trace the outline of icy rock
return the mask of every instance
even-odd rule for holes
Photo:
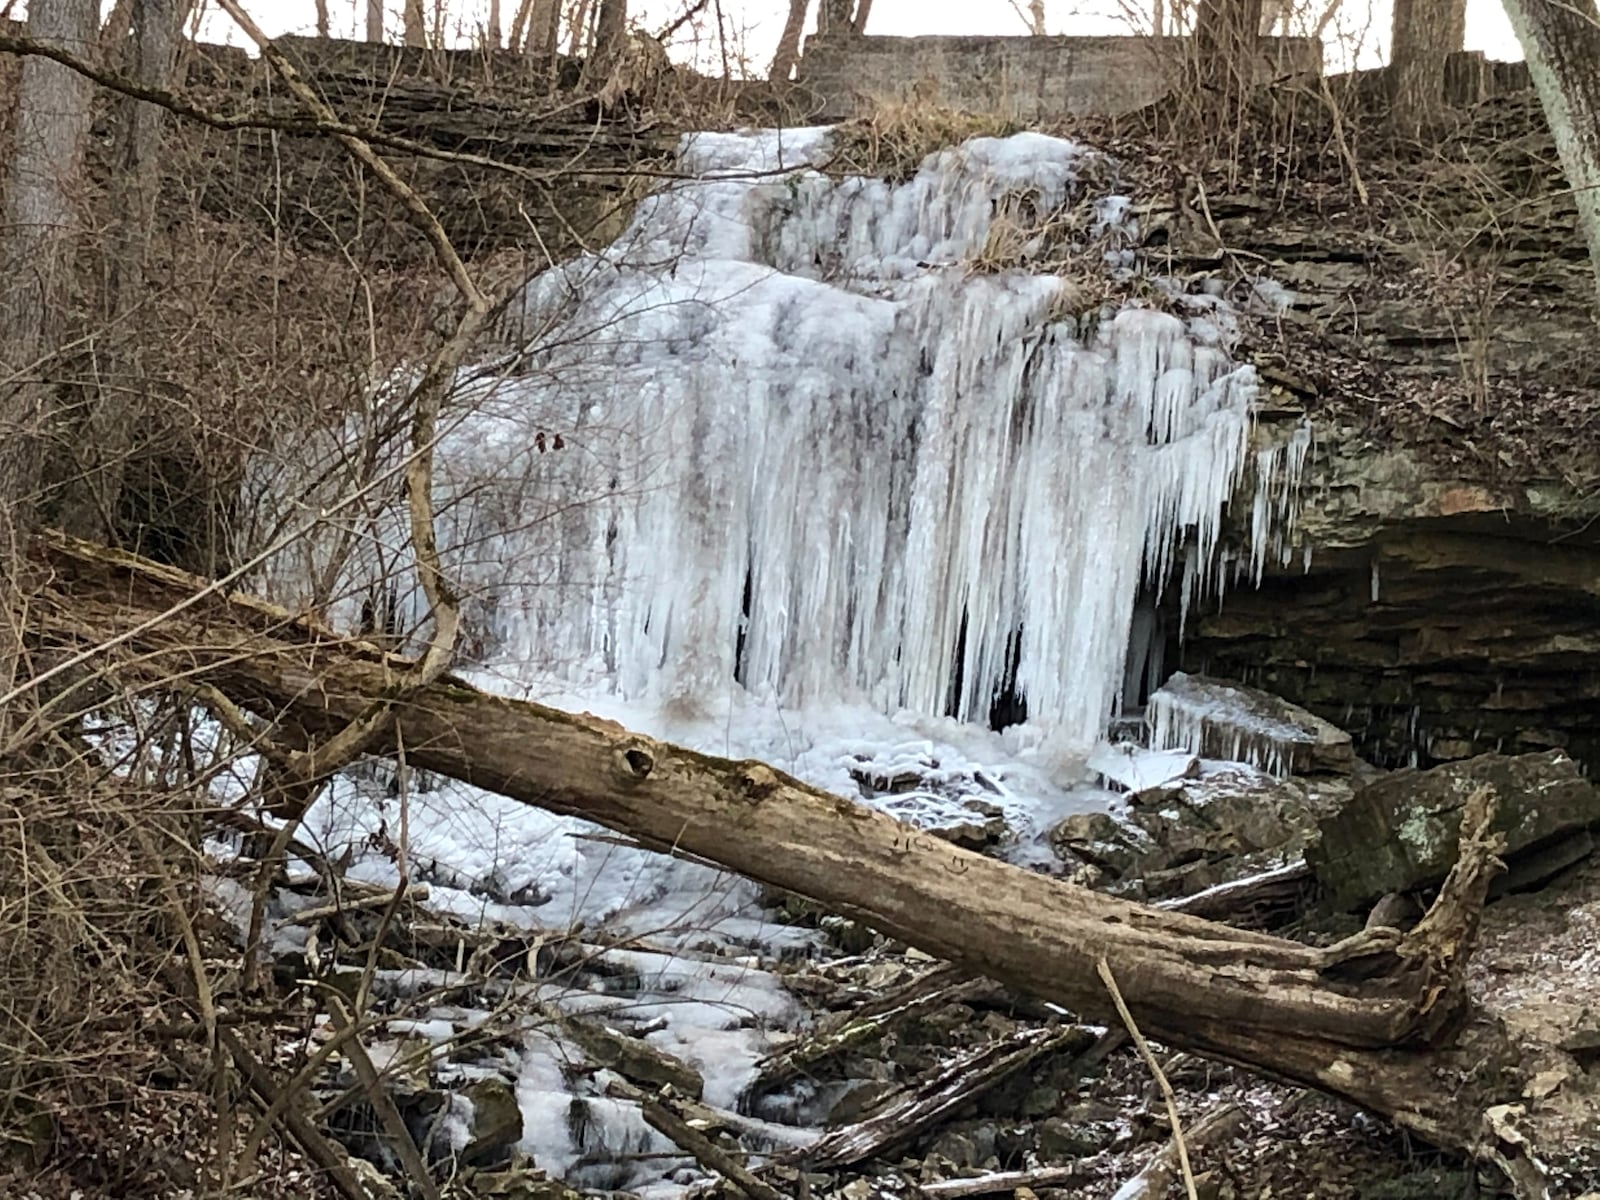
[[[1177,672],[1149,698],[1148,713],[1152,744],[1161,749],[1181,748],[1208,758],[1244,762],[1279,776],[1308,772],[1350,773],[1357,765],[1349,734],[1321,718],[1270,693],[1246,685]]]
[[[685,1062],[640,1038],[632,1036],[596,1020],[569,1018],[563,1030],[581,1048],[591,1061],[616,1073],[635,1083],[652,1087],[670,1086],[691,1099],[700,1099],[704,1091],[704,1079],[701,1073]]]
[[[1157,847],[1140,858],[1124,886],[1111,889],[1151,900],[1180,898],[1298,861],[1318,834],[1318,821],[1340,809],[1354,791],[1346,778],[1279,779],[1242,764],[1204,763],[1196,775],[1130,796],[1130,818]]]
[[[1078,881],[1133,898],[1155,900],[1188,896],[1298,860],[1318,833],[1318,820],[1340,809],[1354,789],[1347,778],[1279,779],[1240,763],[1200,762],[1194,774],[1129,795],[1127,816],[1121,821],[1105,813],[1078,814],[1062,820],[1050,833],[1052,847],[1064,862],[1086,864],[1091,870],[1079,874]]]
[[[472,1107],[470,1139],[461,1153],[462,1164],[471,1166],[491,1167],[509,1164],[516,1145],[523,1137],[523,1117],[512,1086],[498,1078],[483,1078],[475,1081],[463,1090]]]
[[[1138,827],[1121,822],[1106,813],[1069,814],[1046,834],[1051,847],[1063,862],[1084,864],[1095,869],[1101,879],[1118,879],[1136,869],[1138,865],[1155,847]]]
[[[1099,744],[1085,764],[1104,779],[1130,792],[1136,792],[1193,774],[1199,768],[1198,756],[1186,750],[1151,750],[1130,742]]]
[[[1408,769],[1392,772],[1362,787],[1340,811],[1320,822],[1320,841],[1307,851],[1307,860],[1315,872],[1330,906],[1337,911],[1364,909],[1388,892],[1407,892],[1440,883],[1457,859],[1462,811],[1468,797],[1481,785],[1492,785],[1500,798],[1493,827],[1506,833],[1510,885],[1531,886],[1585,854],[1593,846],[1591,830],[1600,825],[1600,789],[1583,776],[1575,762],[1559,750],[1519,756],[1486,755],[1425,770]],[[1536,872],[1518,872],[1522,862],[1543,863]],[[1543,852],[1551,848],[1560,851],[1553,858]]]

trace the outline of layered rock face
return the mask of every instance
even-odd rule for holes
[[[1220,608],[1192,615],[1179,658],[1186,669],[1249,682],[1300,704],[1353,733],[1358,753],[1381,766],[1426,765],[1488,752],[1519,753],[1560,747],[1589,767],[1600,761],[1600,501],[1557,481],[1484,484],[1481,474],[1429,463],[1416,449],[1377,444],[1339,426],[1321,426],[1304,472],[1292,545],[1268,564],[1259,588],[1237,587]]]

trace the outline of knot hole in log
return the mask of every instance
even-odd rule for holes
[[[651,774],[655,765],[654,757],[649,750],[640,745],[633,745],[624,750],[621,755],[622,764],[626,775],[636,781],[645,779]]]
[[[781,783],[777,775],[770,767],[760,763],[750,763],[745,765],[740,777],[744,798],[751,803],[758,803],[778,789]]]

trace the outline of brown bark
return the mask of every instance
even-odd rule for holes
[[[789,79],[798,59],[800,43],[811,0],[789,0],[788,12],[768,74],[769,79],[776,81],[785,81]]]
[[[70,300],[73,253],[71,234],[75,224],[83,155],[89,126],[92,85],[77,72],[40,56],[22,62],[15,110],[12,157],[6,167],[3,210],[0,214],[0,435],[0,695],[22,672],[21,616],[25,586],[22,576],[40,478],[41,436],[49,400],[47,365],[62,335],[61,318]],[[29,7],[28,35],[88,59],[94,55],[99,31],[99,7],[95,0],[33,0]],[[6,709],[0,704],[0,747],[6,742]]]
[[[86,389],[86,421],[74,439],[75,470],[65,489],[60,524],[84,537],[114,540],[124,472],[145,407],[140,310],[146,299],[146,263],[151,231],[156,220],[161,178],[161,145],[167,110],[155,104],[124,97],[120,102],[123,114],[115,158],[123,198],[110,239],[103,338],[96,338],[96,383]],[[183,9],[175,0],[133,0],[132,78],[141,86],[164,91],[171,86]]]
[[[403,44],[409,47],[422,47],[426,45],[426,15],[423,5],[423,0],[404,0],[403,11]]]
[[[559,28],[561,8],[559,0],[528,0],[529,6],[526,10],[526,53],[538,57],[554,56],[558,51]]]
[[[1445,68],[1448,55],[1463,48],[1465,31],[1465,0],[1394,0],[1391,61],[1392,113],[1401,126],[1414,136],[1435,123],[1443,113],[1445,101]]]
[[[1217,130],[1237,123],[1244,103],[1254,82],[1263,0],[1199,0],[1194,43],[1194,70],[1202,122],[1206,128]]]
[[[858,35],[864,34],[866,25],[872,8],[873,0],[857,0],[857,5],[851,23],[852,32]],[[1041,27],[1043,18],[1042,0],[1035,0],[1039,7]]]
[[[365,41],[372,43],[380,43],[384,40],[383,19],[383,7],[382,0],[367,0],[365,7]]]
[[[485,36],[485,46],[491,50],[499,50],[502,46],[502,31],[503,25],[502,10],[500,0],[490,0],[486,21]]]
[[[1505,10],[1522,46],[1534,84],[1552,132],[1562,167],[1572,191],[1597,281],[1600,286],[1600,15],[1594,0],[1505,0]]]
[[[597,13],[592,63],[597,71],[604,72],[614,63],[621,54],[626,40],[628,19],[627,0],[599,0]]]
[[[568,54],[573,57],[578,57],[584,54],[591,44],[590,35],[591,0],[577,0],[573,13],[569,39]]]
[[[331,21],[328,4],[328,0],[315,0],[315,15],[317,36],[321,38],[329,38],[331,34]]]
[[[818,791],[761,763],[724,760],[653,741],[606,721],[484,694],[449,676],[407,694],[396,719],[409,761],[542,808],[595,821],[657,850],[682,852],[815,899],[934,954],[1092,1017],[1114,1011],[1095,974],[1102,958],[1111,965],[1141,1030],[1156,1040],[1314,1086],[1391,1117],[1437,1144],[1472,1154],[1483,1150],[1480,1115],[1519,1086],[1517,1076],[1478,1068],[1509,1055],[1496,1022],[1477,1018],[1466,1003],[1460,976],[1495,860],[1483,804],[1463,831],[1463,857],[1434,912],[1412,934],[1372,930],[1336,947],[1320,949],[1143,907],[1071,886],[959,849],[850,801]],[[130,653],[126,669],[150,681],[206,679],[237,702],[270,719],[289,718],[318,735],[356,718],[410,666],[366,643],[349,642],[265,603],[114,551],[52,534],[34,541],[54,583],[32,608],[35,634],[51,648],[119,645]],[[1460,1049],[1423,1049],[1464,1024]]]

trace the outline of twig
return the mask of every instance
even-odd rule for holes
[[[963,1200],[967,1197],[1019,1192],[1025,1188],[1061,1188],[1080,1189],[1089,1185],[1094,1178],[1087,1172],[1077,1167],[1050,1166],[1027,1170],[996,1172],[965,1178],[957,1178],[922,1184],[919,1192],[930,1200]]]
[[[426,884],[410,888],[387,890],[371,895],[317,906],[299,911],[288,918],[287,924],[299,926],[313,924],[326,918],[339,916],[354,912],[385,909],[403,895],[414,903],[428,900],[429,892]]]
[[[760,1179],[744,1165],[678,1116],[634,1086],[619,1080],[611,1083],[607,1089],[611,1094],[637,1103],[647,1124],[661,1133],[710,1171],[722,1176],[752,1200],[790,1200],[783,1193]]]
[[[860,1122],[830,1131],[808,1147],[785,1156],[786,1160],[824,1169],[850,1165],[904,1142],[1010,1077],[1045,1054],[1068,1046],[1085,1052],[1079,1063],[1091,1056],[1098,1039],[1084,1026],[1071,1025],[1061,1028],[1030,1029],[995,1043],[967,1051],[881,1106]]]
[[[384,1088],[381,1076],[355,1031],[355,1023],[338,992],[330,988],[328,994],[330,1019],[339,1033],[349,1031],[347,1050],[353,1067],[366,1095],[387,1131],[409,1179],[422,1193],[426,1200],[441,1200],[441,1194],[421,1153],[388,1091]]]
[[[1120,1017],[1132,1038],[1139,1053],[1157,1081],[1165,1100],[1172,1131],[1172,1143],[1175,1148],[1189,1200],[1198,1200],[1197,1190],[1188,1156],[1174,1094],[1168,1080],[1160,1068],[1148,1043],[1139,1030],[1117,984],[1107,959],[1101,956],[1097,963],[1097,971],[1111,996]],[[1113,1200],[1128,1200],[1122,1189]]]
[[[318,1167],[326,1172],[340,1192],[349,1200],[371,1200],[370,1192],[358,1179],[349,1162],[307,1118],[290,1104],[286,1094],[278,1089],[270,1072],[251,1054],[231,1031],[225,1028],[220,1031],[220,1040],[260,1101],[267,1115],[263,1120],[281,1121],[291,1135]]]
[[[419,578],[435,629],[423,653],[392,688],[293,765],[292,779],[308,785],[345,766],[392,727],[397,706],[419,689],[438,679],[450,665],[461,627],[460,601],[443,573],[434,526],[433,455],[441,406],[453,387],[454,376],[487,320],[494,301],[477,286],[436,216],[416,191],[403,181],[361,136],[339,132],[334,138],[409,211],[465,305],[453,333],[434,354],[410,394],[412,450],[404,469],[412,546]],[[219,5],[252,41],[298,102],[317,120],[334,123],[335,114],[235,0],[219,0]],[[315,790],[284,790],[304,810]]]
[[[1179,1159],[1183,1144],[1174,1137],[1135,1175],[1126,1181],[1113,1196],[1111,1200],[1162,1200],[1168,1193],[1174,1166]],[[1212,1110],[1195,1123],[1189,1131],[1188,1141],[1197,1147],[1217,1141],[1235,1132],[1243,1123],[1244,1111],[1235,1104],[1224,1104]],[[1192,1184],[1185,1165],[1184,1179]]]

